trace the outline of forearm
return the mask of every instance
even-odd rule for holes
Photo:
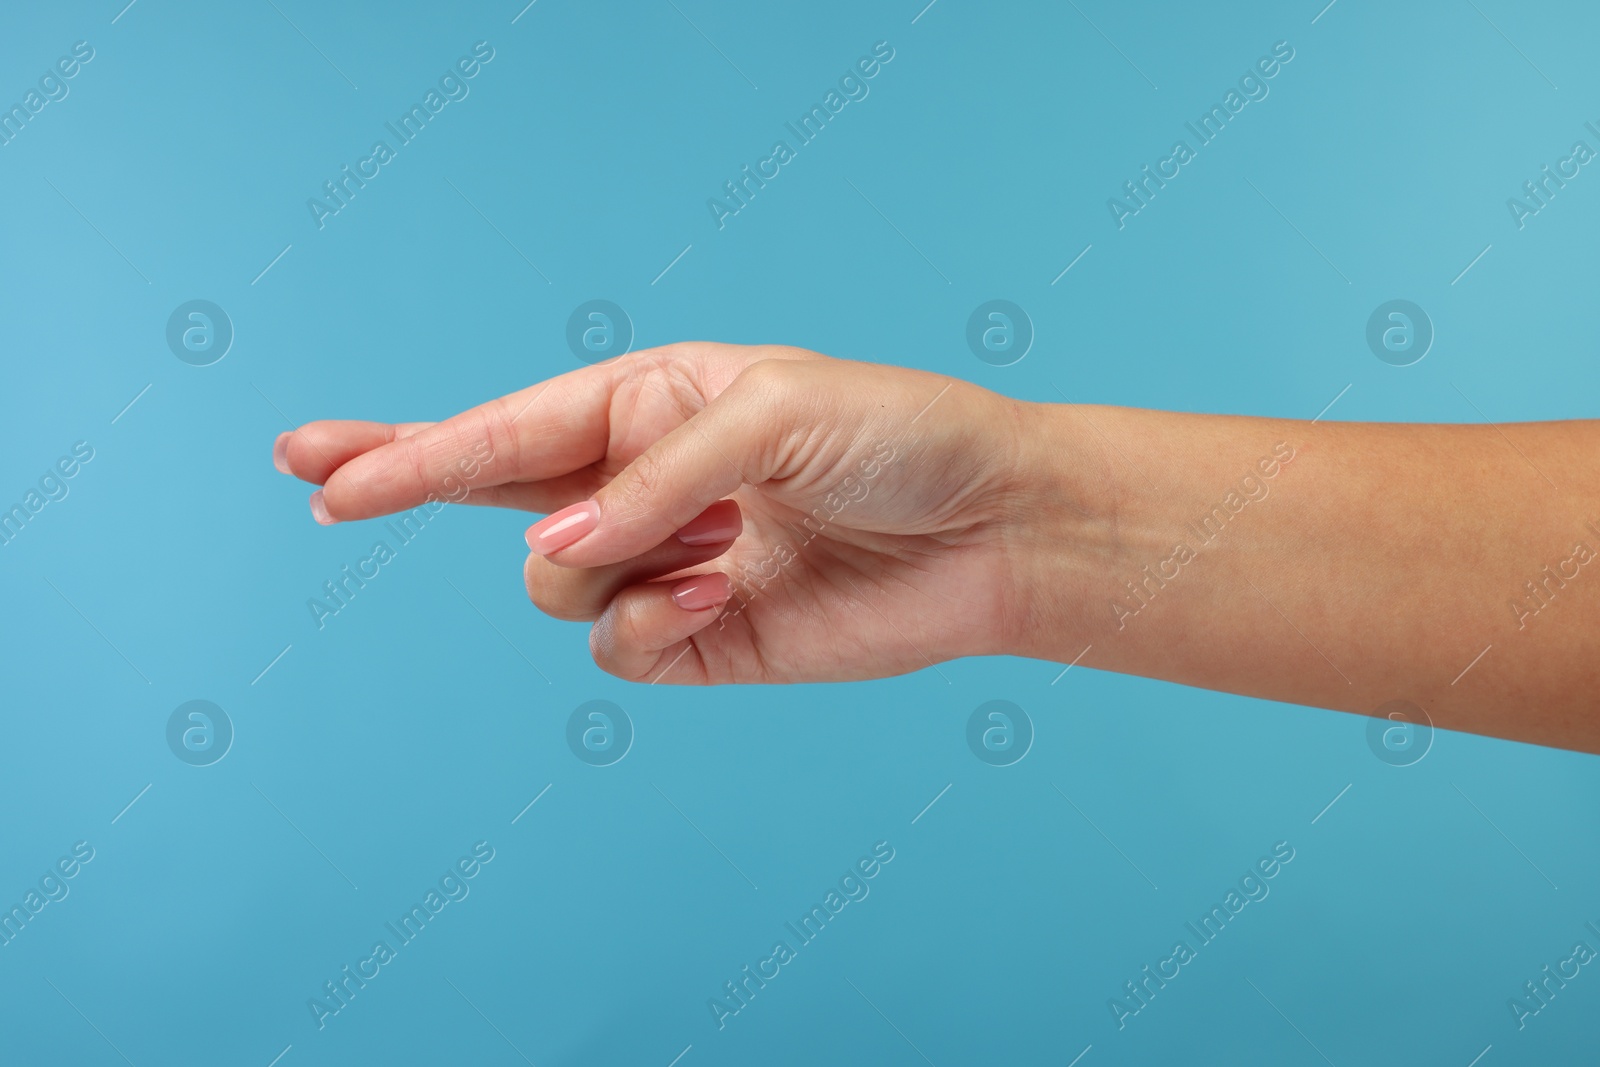
[[[1065,405],[1032,406],[1038,446],[1028,463],[1040,488],[1040,525],[1027,556],[1043,561],[1027,578],[1027,624],[1019,630],[1023,654],[1149,676],[1278,700],[1369,713],[1397,697],[1421,705],[1439,726],[1600,752],[1600,422],[1487,426],[1318,423]]]

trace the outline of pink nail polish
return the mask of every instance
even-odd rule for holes
[[[291,474],[287,455],[288,443],[292,433],[287,432],[279,434],[275,441],[273,452],[273,465],[280,473]]]
[[[309,499],[310,510],[316,522],[323,525],[332,525],[339,521],[331,516],[325,504],[324,491],[319,489],[312,493]]]
[[[733,540],[742,532],[742,516],[737,506],[714,505],[676,532],[676,537],[682,544],[693,546],[700,546],[720,543]]]
[[[731,598],[731,584],[727,575],[718,572],[690,578],[676,584],[671,591],[672,600],[682,609],[688,611],[699,611],[720,606]]]
[[[575,543],[598,526],[600,513],[598,504],[592,500],[587,500],[556,511],[529,528],[525,535],[529,548],[536,553],[545,556]]]

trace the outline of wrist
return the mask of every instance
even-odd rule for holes
[[[1009,566],[1006,653],[1070,663],[1107,631],[1110,591],[1128,556],[1137,494],[1131,490],[1127,463],[1118,459],[1103,436],[1105,422],[1116,421],[1116,409],[1015,401],[1018,409],[1011,422],[1016,434],[1006,547]]]

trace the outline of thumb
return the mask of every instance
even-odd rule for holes
[[[661,544],[712,505],[746,484],[759,484],[771,478],[784,460],[783,447],[798,426],[794,371],[799,361],[774,359],[753,363],[701,410],[656,441],[591,498],[553,513],[527,530],[529,548],[560,566],[586,568],[616,563],[633,558]]]

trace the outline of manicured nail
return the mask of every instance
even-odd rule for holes
[[[726,574],[717,572],[687,579],[673,586],[671,596],[677,606],[687,611],[699,611],[720,606],[731,598],[731,582]]]
[[[323,490],[319,489],[313,492],[309,499],[310,510],[316,522],[323,525],[330,525],[339,522],[330,515],[325,503]]]
[[[599,524],[599,505],[594,500],[587,500],[556,511],[529,528],[525,535],[529,548],[536,553],[545,556],[573,544],[593,530]]]
[[[727,502],[714,505],[679,530],[675,535],[681,543],[692,546],[708,545],[734,540],[742,531],[742,515],[736,504]]]
[[[288,443],[292,434],[288,432],[283,432],[276,438],[273,451],[273,465],[280,473],[291,474],[287,455]]]

